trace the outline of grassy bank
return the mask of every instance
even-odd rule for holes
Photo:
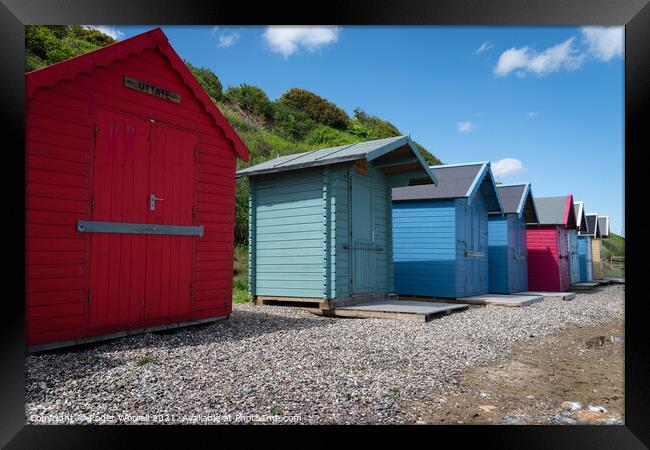
[[[247,303],[251,301],[251,297],[248,292],[248,246],[244,245],[236,245],[234,251],[234,262],[233,285],[233,303]]]

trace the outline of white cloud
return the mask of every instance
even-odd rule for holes
[[[482,43],[480,47],[479,48],[475,50],[475,54],[477,55],[492,48],[494,46],[489,41],[485,41],[487,42]]]
[[[507,74],[516,69],[525,68],[529,60],[529,52],[528,47],[518,48],[513,47],[503,52],[499,58],[494,74],[502,76]]]
[[[241,36],[239,32],[229,30],[228,28],[223,28],[219,26],[212,26],[210,32],[210,36],[217,38],[217,46],[220,47],[225,48],[234,46],[239,41]]]
[[[537,112],[530,112],[527,114],[528,118],[533,118],[537,116]]]
[[[460,121],[458,122],[457,123],[457,127],[458,131],[463,132],[468,132],[476,128],[474,124],[470,121]]]
[[[263,34],[263,38],[269,47],[271,51],[281,53],[285,59],[292,54],[303,50],[312,53],[323,47],[337,42],[340,31],[340,27],[336,26],[269,26]]]
[[[504,178],[510,176],[526,171],[526,169],[523,165],[521,161],[515,158],[504,158],[500,160],[492,163],[491,166],[493,172],[496,177]]]
[[[236,32],[225,32],[219,36],[218,41],[218,47],[230,47],[234,45],[238,42],[240,38],[240,34]]]
[[[597,59],[604,61],[610,61],[614,56],[623,56],[624,38],[623,27],[581,27],[583,41],[588,47],[588,52]]]
[[[98,25],[86,25],[85,27],[90,29],[94,29],[103,33],[111,37],[116,40],[120,40],[124,36],[123,32],[112,26]]]
[[[562,69],[567,70],[575,70],[580,67],[585,57],[574,45],[575,37],[571,37],[561,43],[546,49],[540,53],[536,52],[528,47],[524,47],[518,48],[514,47],[507,50],[501,54],[493,72],[498,76],[505,76],[514,70],[516,76],[523,77],[528,71],[538,76],[543,76]]]

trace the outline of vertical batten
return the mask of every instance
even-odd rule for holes
[[[323,240],[323,249],[324,255],[323,260],[324,264],[323,297],[325,299],[330,298],[330,283],[331,269],[330,265],[331,259],[331,216],[330,212],[331,210],[330,199],[331,195],[330,180],[330,170],[329,166],[325,166],[322,175],[323,181],[322,185],[323,207],[323,223],[324,227]]]
[[[249,228],[248,226],[249,238],[248,273],[249,291],[250,295],[254,297],[256,294],[256,218],[255,189],[255,184],[252,178],[249,181]]]

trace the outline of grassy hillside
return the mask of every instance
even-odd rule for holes
[[[618,256],[625,256],[625,239],[621,236],[610,232],[610,239],[602,239],[602,256],[607,259],[611,256],[617,257]]]

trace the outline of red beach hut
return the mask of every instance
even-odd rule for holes
[[[234,206],[236,158],[248,159],[249,151],[167,41],[165,34],[158,28],[86,54],[26,74],[26,337],[28,349],[38,350],[226,317],[231,313]]]
[[[566,291],[569,287],[570,282],[569,273],[569,254],[567,234],[567,230],[576,228],[573,197],[571,193],[567,196],[536,198],[535,202],[538,214],[539,224],[527,226],[528,272],[529,291],[546,291],[559,292]]]

